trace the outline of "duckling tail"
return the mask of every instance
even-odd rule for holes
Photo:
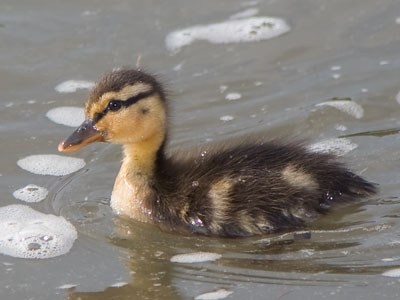
[[[330,206],[332,202],[353,202],[373,195],[378,192],[378,185],[374,183],[368,181],[350,171],[346,170],[345,172],[336,177],[336,179],[332,181],[326,193],[325,198],[320,204],[322,208]]]

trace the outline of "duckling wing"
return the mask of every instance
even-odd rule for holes
[[[174,198],[179,209],[179,217],[191,225],[193,230],[208,234],[224,236],[244,236],[274,231],[282,229],[303,226],[305,222],[315,218],[318,214],[327,210],[334,202],[344,202],[359,199],[375,193],[375,186],[348,170],[331,155],[309,152],[304,147],[295,145],[281,145],[274,143],[266,143],[240,146],[216,152],[203,152],[198,156],[175,165],[174,174],[170,173],[168,178],[174,178],[174,183],[169,183],[170,193],[173,189]]]

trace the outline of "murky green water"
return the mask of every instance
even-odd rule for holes
[[[381,276],[383,272],[400,266],[400,135],[400,104],[395,100],[400,88],[400,21],[400,5],[399,1],[345,0],[265,1],[111,1],[19,1],[3,0],[0,4],[0,174],[1,206],[19,203],[12,195],[13,191],[31,183],[46,187],[50,193],[43,202],[28,205],[37,210],[67,217],[78,230],[79,237],[69,254],[46,260],[26,260],[0,255],[0,299],[192,299],[199,294],[223,288],[233,292],[228,299],[398,299],[400,279]],[[346,135],[358,147],[341,158],[355,171],[380,185],[380,194],[365,202],[338,209],[310,225],[311,239],[294,239],[293,233],[234,240],[180,235],[161,231],[154,227],[114,217],[107,205],[120,160],[120,147],[103,144],[93,145],[74,155],[85,159],[87,166],[76,173],[62,177],[41,176],[28,173],[17,166],[17,160],[32,154],[56,154],[58,142],[71,132],[71,128],[55,124],[46,118],[46,112],[55,106],[82,106],[88,91],[82,90],[69,94],[60,94],[53,89],[57,84],[70,79],[94,80],[103,73],[117,66],[134,65],[139,54],[146,69],[159,74],[169,87],[172,108],[170,149],[190,149],[210,141],[228,141],[251,135],[257,138],[308,138],[314,141]],[[168,53],[164,41],[167,34],[173,30],[199,24],[221,22],[250,7],[259,9],[258,15],[282,17],[293,27],[290,33],[262,42],[216,45],[197,41],[174,56]],[[318,107],[314,105],[336,97],[349,98],[363,107],[364,115],[358,119],[331,107]],[[206,251],[223,254],[218,261],[186,265],[169,262],[174,254]],[[241,93],[241,99],[232,101],[225,100],[226,93]],[[233,121],[220,121],[222,116],[233,116]],[[69,283],[71,288],[59,288]]]

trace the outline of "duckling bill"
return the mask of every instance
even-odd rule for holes
[[[356,201],[376,193],[376,186],[350,171],[331,155],[310,152],[302,145],[291,143],[284,144],[273,142],[242,144],[231,148],[209,149],[192,157],[168,156],[164,150],[167,140],[167,100],[162,85],[151,75],[136,69],[121,69],[107,74],[99,81],[90,93],[85,106],[86,121],[65,140],[59,144],[59,151],[68,152],[75,151],[93,142],[104,141],[122,145],[124,154],[121,168],[116,178],[111,198],[111,207],[117,214],[176,230],[207,235],[230,237],[255,235],[304,226],[306,222],[325,212],[335,203]]]

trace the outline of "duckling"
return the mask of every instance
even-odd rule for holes
[[[301,227],[330,208],[331,204],[361,199],[376,193],[376,186],[350,171],[331,155],[311,152],[304,145],[297,143],[280,143],[275,141],[240,144],[235,147],[211,148],[190,157],[166,155],[168,106],[167,97],[162,85],[154,76],[138,69],[119,69],[106,74],[95,86],[89,95],[85,107],[86,120],[66,139],[59,144],[58,151],[69,152],[74,151],[94,142],[103,141],[123,145],[123,160],[113,188],[110,204],[115,213],[173,230],[222,237],[241,237],[269,233],[281,230]]]

